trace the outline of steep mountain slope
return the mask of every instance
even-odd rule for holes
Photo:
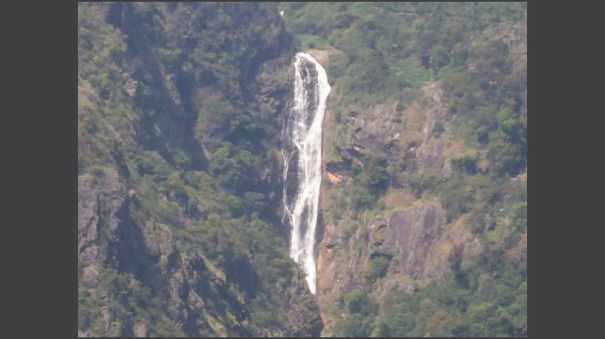
[[[527,100],[526,11],[523,3],[281,3],[286,26],[326,68],[332,89],[324,123],[323,170],[321,209],[322,230],[317,263],[317,296],[325,326],[322,335],[353,336],[526,336],[527,310],[526,258],[527,244],[527,171],[526,166]]]
[[[78,4],[78,237],[79,335],[84,336],[346,336],[523,336],[527,335],[527,13],[522,3],[82,3]],[[318,220],[317,291],[311,295],[302,272],[288,255],[288,231],[282,224],[282,184],[281,129],[292,91],[293,56],[305,49],[325,67],[331,88],[323,123],[322,178]]]
[[[190,336],[258,335],[317,336],[323,327],[318,308],[296,266],[289,257],[278,210],[281,200],[279,141],[281,111],[291,91],[288,70],[295,51],[274,3],[79,3],[78,8],[78,235],[79,335],[84,336]]]

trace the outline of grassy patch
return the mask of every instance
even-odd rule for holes
[[[392,73],[396,75],[399,82],[402,82],[413,88],[419,89],[420,88],[432,80],[432,72],[428,69],[423,68],[418,65],[418,62],[416,62],[412,59],[396,59],[390,61],[390,65]]]

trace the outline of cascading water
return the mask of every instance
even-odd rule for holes
[[[295,69],[294,94],[291,108],[286,118],[282,134],[285,146],[282,152],[284,163],[283,181],[284,217],[288,217],[291,228],[290,243],[290,256],[303,268],[310,291],[315,294],[316,289],[315,240],[321,179],[321,157],[322,123],[326,106],[326,101],[331,89],[328,83],[327,75],[323,67],[308,53],[301,52],[296,54],[294,63]],[[296,165],[296,171],[289,171],[291,165]]]

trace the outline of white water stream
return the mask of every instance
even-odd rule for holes
[[[284,159],[284,201],[285,217],[288,217],[291,228],[290,245],[290,256],[303,268],[310,291],[315,295],[316,289],[315,239],[318,214],[318,209],[321,179],[321,158],[322,124],[327,98],[331,89],[328,83],[327,75],[324,68],[308,53],[301,52],[296,54],[295,67],[294,95],[292,104],[282,134],[287,146],[282,152]],[[297,157],[296,178],[293,183],[292,175],[288,176],[290,161]],[[295,190],[289,185],[297,185]],[[289,191],[296,194],[288,196]]]

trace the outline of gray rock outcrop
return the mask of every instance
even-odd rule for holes
[[[378,220],[377,226],[374,228],[371,241],[372,247],[372,256],[383,255],[397,261],[396,267],[408,274],[412,279],[426,279],[428,275],[428,261],[445,223],[445,212],[438,203],[430,202],[415,205],[400,211],[394,212],[386,218]]]

